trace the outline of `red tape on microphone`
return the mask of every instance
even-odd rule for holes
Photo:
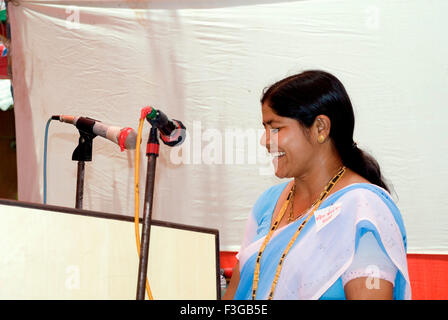
[[[157,111],[155,110],[150,106],[147,106],[141,109],[141,114],[140,119],[144,119],[148,114]]]
[[[125,143],[126,139],[129,134],[133,129],[129,127],[128,127],[121,130],[118,139],[118,143],[121,150],[122,153],[125,149]]]
[[[177,120],[173,119],[172,121],[176,123],[177,127],[177,128],[175,131],[174,129],[172,133],[170,136],[162,135],[161,133],[161,139],[164,141],[170,143],[168,142],[176,141],[179,137],[181,134],[181,126]]]

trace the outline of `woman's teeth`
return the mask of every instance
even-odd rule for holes
[[[271,156],[275,158],[277,158],[285,155],[287,153],[283,152],[275,152],[270,154],[272,155]]]

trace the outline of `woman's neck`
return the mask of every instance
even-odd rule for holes
[[[295,188],[295,192],[299,195],[302,200],[307,202],[312,203],[318,198],[327,185],[330,180],[334,177],[343,164],[340,158],[334,159],[320,159],[320,161],[316,161],[310,169],[305,173],[299,176],[294,178]]]

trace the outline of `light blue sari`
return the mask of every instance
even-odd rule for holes
[[[372,184],[358,183],[342,189],[328,197],[320,206],[319,210],[342,202],[341,213],[325,227],[318,231],[314,217],[309,220],[296,240],[284,263],[277,287],[273,299],[331,299],[335,300],[346,299],[340,275],[349,267],[357,248],[359,240],[366,232],[372,232],[384,253],[389,256],[398,269],[394,285],[394,299],[410,299],[411,295],[406,260],[406,233],[400,212],[386,191]],[[242,300],[251,299],[251,294],[256,255],[263,239],[269,231],[272,215],[281,194],[288,182],[270,188],[263,193],[254,205],[251,218],[253,231],[247,231],[250,239],[243,246],[239,254],[240,264],[240,282],[233,299]],[[267,299],[280,257],[298,227],[305,217],[277,230],[266,247],[261,260],[260,277],[256,299]]]

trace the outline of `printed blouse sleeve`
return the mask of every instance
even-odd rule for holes
[[[391,260],[381,249],[372,232],[366,232],[360,239],[353,261],[347,270],[343,274],[341,277],[344,288],[349,281],[357,278],[366,277],[372,280],[366,285],[374,287],[378,285],[374,278],[386,280],[394,284],[396,275],[398,269]]]
[[[394,299],[409,299],[411,295],[409,276],[407,268],[406,243],[406,234],[400,211],[396,206],[389,194],[382,190],[377,190],[370,187],[347,193],[344,197],[348,213],[354,223],[353,234],[353,242],[347,245],[355,247],[352,260],[341,276],[344,285],[352,279],[363,277],[371,277],[371,285],[375,285],[374,278],[384,279],[394,284]]]

